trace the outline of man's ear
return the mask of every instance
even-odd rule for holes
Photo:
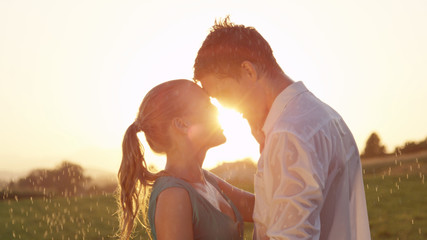
[[[179,132],[179,133],[186,134],[187,134],[189,127],[189,123],[185,120],[184,119],[179,117],[176,117],[172,119],[172,128]]]
[[[247,78],[254,82],[258,80],[258,73],[256,67],[252,62],[246,60],[242,62],[241,67],[241,71],[242,77]]]

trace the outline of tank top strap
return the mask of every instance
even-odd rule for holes
[[[193,211],[193,222],[197,222],[200,217],[199,209],[198,205],[200,201],[198,198],[198,194],[194,188],[190,184],[183,180],[175,177],[169,176],[165,176],[158,178],[152,188],[151,195],[149,201],[149,206],[147,215],[148,217],[152,234],[156,235],[155,231],[154,218],[155,220],[156,205],[157,199],[161,192],[169,188],[175,188],[173,187],[181,188],[185,189],[188,193],[190,198],[191,204]]]
[[[217,182],[211,175],[207,170],[202,170],[204,171],[204,175],[207,181],[213,185],[221,194],[224,197],[231,207],[232,208],[236,218],[237,223],[238,222],[243,223],[243,219],[239,211],[232,201],[229,198],[220,188]],[[242,225],[242,229],[243,231],[243,227]]]

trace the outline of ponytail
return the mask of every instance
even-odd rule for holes
[[[157,178],[159,174],[154,174],[149,171],[144,157],[144,153],[142,145],[139,140],[137,134],[140,130],[135,122],[129,126],[124,136],[122,144],[122,160],[118,175],[118,179],[120,187],[119,198],[119,208],[121,208],[119,219],[120,223],[120,239],[129,239],[135,224],[135,219],[141,222],[139,218],[139,214],[141,211],[145,212],[147,207],[147,197],[148,187],[152,185],[153,181]],[[149,233],[149,230],[145,216],[142,222],[144,227],[145,227]],[[139,197],[142,193],[142,199]]]

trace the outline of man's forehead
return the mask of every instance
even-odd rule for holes
[[[206,88],[202,87],[202,90],[207,94],[210,96],[210,95]]]
[[[219,78],[212,74],[209,74],[199,79],[199,81],[203,90],[210,96],[212,96],[214,93],[218,83]]]

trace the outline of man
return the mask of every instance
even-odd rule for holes
[[[302,82],[295,82],[286,75],[276,61],[268,43],[254,28],[232,24],[227,18],[220,22],[216,22],[200,48],[194,64],[194,80],[200,82],[207,93],[218,100],[221,104],[235,108],[240,111],[250,124],[252,133],[260,144],[261,154],[255,179],[254,239],[331,239],[336,240],[353,239],[370,240],[370,233],[359,153],[351,132],[339,114],[308,91]]]

